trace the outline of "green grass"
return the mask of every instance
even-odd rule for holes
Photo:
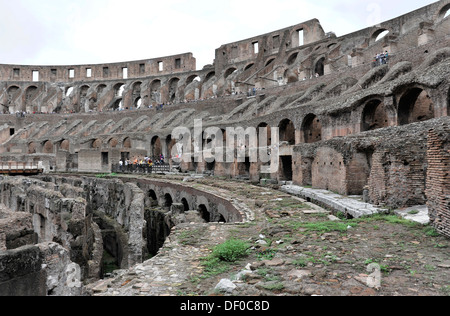
[[[232,264],[243,258],[247,256],[250,246],[249,244],[241,240],[235,239],[230,239],[224,243],[216,246],[208,257],[202,259],[202,264],[204,268],[203,274],[196,279],[205,279],[228,272]],[[193,279],[192,282],[197,281]]]

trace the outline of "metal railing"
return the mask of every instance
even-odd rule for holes
[[[113,164],[111,167],[111,171],[114,173],[138,173],[143,174],[162,173],[166,173],[171,171],[171,167],[170,164],[165,163],[163,164],[155,164],[151,165],[147,164],[133,164],[125,165]]]
[[[11,173],[38,173],[44,171],[39,166],[39,162],[14,162],[8,161],[10,162],[0,162],[0,173],[6,174]]]

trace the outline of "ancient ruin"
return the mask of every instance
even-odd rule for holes
[[[122,279],[121,286],[97,282],[114,275],[113,270],[144,271],[154,258],[169,265],[170,257],[183,253],[194,258],[201,253],[175,244],[175,232],[209,230],[209,240],[220,240],[233,227],[260,222],[264,206],[248,192],[232,192],[237,183],[252,183],[262,190],[276,187],[281,200],[288,194],[307,202],[314,202],[330,212],[339,212],[347,219],[417,206],[426,207],[431,226],[447,241],[450,235],[450,0],[442,0],[392,20],[340,37],[324,30],[317,19],[216,48],[214,64],[198,69],[192,53],[112,64],[51,66],[0,65],[0,206],[0,295],[135,295],[137,290],[156,295],[177,292],[160,284],[145,292],[145,283]],[[358,196],[375,208],[368,213],[337,205],[306,190],[299,192],[294,188],[319,189],[345,196]],[[175,279],[191,278],[195,270],[180,268]],[[153,280],[164,279],[163,273],[152,267]],[[220,180],[221,186],[202,182],[210,178]],[[225,159],[205,160],[208,153]],[[231,134],[241,128],[245,138]],[[172,246],[179,252],[171,253]]]

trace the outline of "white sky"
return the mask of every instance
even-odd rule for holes
[[[333,32],[340,36],[359,30],[396,17],[437,1],[434,0],[342,0],[336,1],[314,0],[211,0],[125,0],[0,0],[0,64],[42,65],[68,65],[110,63],[155,58],[183,53],[192,52],[197,60],[197,70],[213,62],[216,49],[222,45],[289,27],[314,18],[318,18],[326,32]]]

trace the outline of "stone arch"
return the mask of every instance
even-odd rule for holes
[[[92,141],[91,148],[99,149],[102,148],[102,140],[100,139],[96,139]]]
[[[179,84],[180,79],[175,77],[175,78],[170,79],[169,84],[168,101],[171,102],[175,102],[177,97],[178,84]]]
[[[232,74],[236,71],[237,71],[237,68],[233,67],[231,67],[227,69],[224,74],[224,78],[226,79]]]
[[[114,102],[112,106],[113,111],[118,110],[123,108],[123,102],[122,98],[120,98],[115,101]]]
[[[150,85],[150,89],[151,103],[153,104],[157,104],[161,103],[161,87],[162,85],[161,80],[157,79],[155,80],[153,80]]]
[[[380,99],[372,99],[365,103],[362,115],[362,120],[361,131],[368,131],[386,127],[390,126],[389,125],[389,118],[384,102]]]
[[[298,56],[299,52],[296,52],[292,54],[288,57],[286,64],[287,62],[287,65],[293,65],[295,62]]]
[[[155,191],[151,189],[148,192],[148,196],[151,200],[155,201],[159,200],[157,198],[157,195]]]
[[[163,206],[167,208],[170,208],[173,204],[173,199],[171,195],[172,194],[166,193],[164,196],[164,204]]]
[[[204,82],[206,83],[207,82],[215,76],[215,71],[212,71],[210,72],[206,75]]]
[[[438,21],[441,21],[450,17],[450,3],[449,3],[445,5],[439,10],[438,17]]]
[[[291,120],[287,119],[283,119],[280,123],[278,127],[279,127],[280,138],[280,142],[288,142],[290,146],[291,145],[295,145],[295,126],[293,122]]]
[[[250,69],[254,66],[254,63],[251,63],[249,64],[244,67],[244,71],[246,71]]]
[[[159,157],[162,153],[162,151],[161,140],[159,136],[154,136],[151,141],[151,150],[153,157]]]
[[[190,209],[189,203],[188,202],[186,198],[182,198],[181,203],[183,204],[183,208],[184,212],[188,212]]]
[[[28,144],[28,154],[33,154],[37,153],[37,147],[36,143],[32,142]]]
[[[108,142],[109,147],[112,148],[116,148],[119,142],[117,138],[111,138]]]
[[[132,142],[130,138],[128,137],[126,137],[123,141],[123,148],[129,149],[132,148]]]
[[[53,143],[49,140],[44,142],[43,143],[42,152],[45,154],[50,154],[54,153],[54,147]]]
[[[141,97],[137,97],[134,101],[133,104],[133,108],[138,109],[140,109],[142,106],[142,102],[143,102]]]
[[[105,90],[108,87],[104,84],[99,84],[96,89],[97,94],[101,95]]]
[[[198,207],[198,211],[203,219],[208,223],[211,221],[211,215],[207,208],[205,204],[200,204]]]
[[[270,58],[266,61],[265,66],[266,67],[273,63],[274,62],[276,58]]]
[[[117,97],[121,98],[123,95],[123,93],[125,89],[125,84],[123,83],[119,83],[115,84],[113,88],[114,90],[115,97]]]
[[[390,33],[390,30],[389,30],[385,28],[381,28],[373,32],[370,38],[370,42],[373,43],[374,43],[379,41]]]
[[[314,114],[309,114],[304,118],[303,122],[301,130],[302,130],[303,138],[304,143],[313,143],[318,142],[322,140],[322,124],[319,118]]]
[[[434,105],[432,100],[430,96],[427,91],[419,87],[414,87],[409,89],[399,97],[398,108],[398,124],[402,125],[429,120],[434,118]]]
[[[37,94],[38,90],[38,87],[33,85],[34,86],[29,86],[25,91],[25,96],[24,94],[25,100],[24,104],[25,104],[26,111],[35,112],[37,111],[37,107],[34,105],[32,103]]]
[[[187,78],[185,84],[186,82],[186,86],[187,85],[191,84],[195,80],[199,82],[201,81],[201,79],[199,75],[195,74],[193,75],[192,75]]]
[[[69,151],[70,149],[70,141],[68,140],[62,140],[60,143],[60,149],[65,151]]]
[[[318,74],[319,76],[323,76],[325,73],[325,57],[321,57],[315,62],[314,71],[314,75]]]

